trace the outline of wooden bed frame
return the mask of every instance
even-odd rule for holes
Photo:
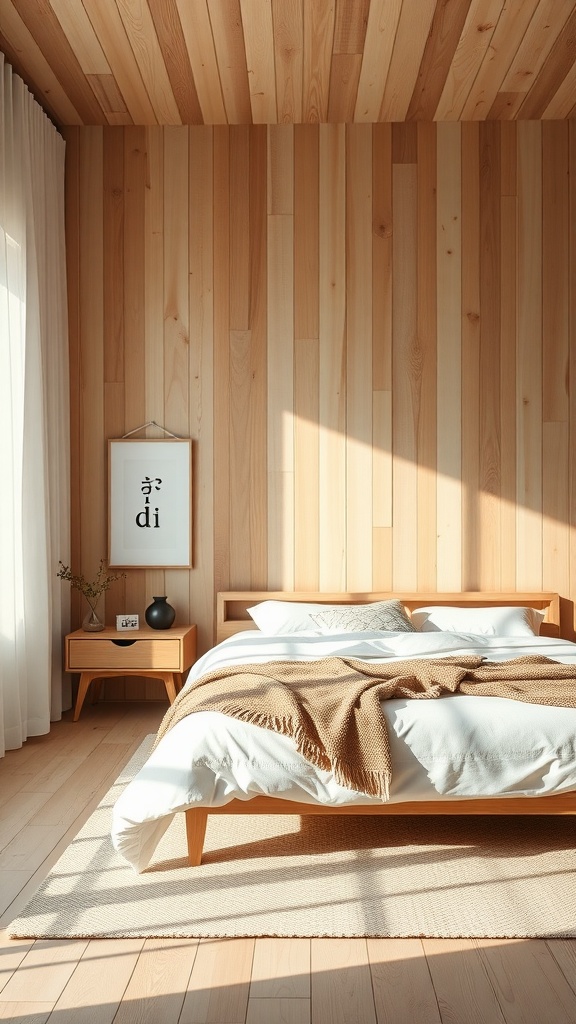
[[[576,814],[576,793],[565,793],[552,796],[416,802],[336,807],[301,803],[260,795],[247,801],[235,800],[221,807],[200,807],[185,811],[189,862],[192,867],[200,864],[209,814],[369,815],[561,815]],[[560,637],[560,601],[557,593],[500,592],[430,593],[365,593],[249,592],[220,592],[217,597],[216,642],[255,626],[247,611],[249,607],[265,600],[275,600],[346,605],[393,599],[401,600],[408,612],[427,605],[449,605],[463,607],[521,606],[544,610],[545,617],[540,631],[542,635]]]

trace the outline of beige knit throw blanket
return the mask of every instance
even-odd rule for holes
[[[465,694],[505,697],[537,704],[576,707],[576,668],[539,656],[527,656],[500,663],[490,663],[477,656],[438,659],[416,659],[384,664],[334,657],[311,661],[282,661],[222,668],[206,674],[181,691],[164,717],[156,739],[156,744],[169,729],[192,712],[211,710],[290,736],[303,757],[319,768],[333,772],[337,782],[345,788],[388,799],[392,768],[385,718],[379,702],[393,698],[431,699],[458,691]]]

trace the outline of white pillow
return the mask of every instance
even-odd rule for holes
[[[389,600],[356,605],[346,605],[323,611],[312,613],[311,618],[316,623],[322,634],[342,632],[373,631],[387,631],[402,632],[415,631],[415,627],[408,616],[402,603],[397,600]]]
[[[279,635],[296,632],[313,632],[318,633],[318,627],[311,618],[311,613],[334,608],[332,605],[274,600],[267,600],[247,609],[249,614],[259,629],[267,635]]]
[[[515,606],[507,607],[475,607],[429,606],[413,610],[411,614],[412,620],[417,629],[423,632],[438,631],[460,632],[473,634],[505,636],[530,636],[539,635],[540,626],[545,616],[544,612],[536,609]]]
[[[297,632],[329,633],[329,632],[379,629],[393,630],[414,630],[400,602],[393,601],[364,603],[359,605],[327,604],[273,600],[267,600],[247,609],[249,614],[259,629],[267,635],[280,635]],[[399,605],[405,625],[375,625],[376,620],[382,623],[384,619],[383,605],[388,613],[388,621],[391,621],[389,609],[390,605]],[[360,621],[359,615],[364,623],[371,617],[373,625],[351,625],[352,620]],[[331,615],[330,620],[317,621],[321,615]],[[376,615],[372,616],[369,609],[377,609]],[[399,621],[398,613],[395,620]]]

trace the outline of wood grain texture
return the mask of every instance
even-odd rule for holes
[[[267,423],[268,445],[267,465],[268,471],[268,578],[276,580],[275,586],[289,590],[294,589],[294,396],[293,296],[293,217],[289,215],[273,215],[268,218],[268,359]]]
[[[372,164],[372,133],[357,125],[349,125],[347,129],[346,260],[346,371],[347,389],[346,418],[347,441],[346,462],[346,548],[348,561],[347,586],[355,590],[372,572],[371,534],[373,518],[373,428],[372,403],[366,400],[372,391]]]
[[[516,488],[516,450],[515,403],[510,401],[510,395],[515,394],[516,380],[517,276],[516,260],[517,218],[517,143],[516,124],[502,125],[500,141],[501,201],[500,263],[501,267],[500,312],[501,361],[500,365],[501,431],[500,447],[501,457],[501,583],[503,587],[513,587],[516,577],[516,539],[515,516]]]
[[[319,510],[320,496],[319,433],[319,338],[296,339],[294,351],[294,565],[294,580],[296,588],[304,590],[316,590],[319,585]]]
[[[375,390],[391,390],[392,378],[392,265],[393,243],[392,182],[392,125],[379,125],[373,127],[372,150],[372,328],[373,332],[372,353],[372,368],[373,386]]]
[[[301,122],[304,49],[303,27],[300,0],[273,0],[272,10],[273,14],[274,40],[275,51],[281,59],[275,61],[276,91],[278,99],[277,119],[279,124]]]
[[[574,115],[575,104],[574,100],[576,80],[576,62],[573,62],[563,81],[552,98],[549,98],[547,103],[543,111],[542,117],[548,119],[561,119],[567,117],[571,119]]]
[[[230,132],[222,127],[214,129],[213,144],[213,183],[212,200],[213,204],[214,310],[214,453],[213,476],[214,514],[213,534],[214,538],[214,583],[216,592],[220,587],[220,580],[228,581],[226,586],[230,586],[230,527],[231,501],[229,476],[230,466],[230,363],[229,340],[230,318],[230,169],[229,164]]]
[[[249,326],[249,277],[250,273],[249,246],[249,195],[246,189],[246,182],[249,178],[249,133],[247,127],[234,127],[230,133],[230,326],[232,330],[239,331],[247,330]]]
[[[71,126],[83,124],[82,118],[33,35],[10,0],[0,0],[0,48],[13,69],[21,77],[48,115],[58,124]]]
[[[393,1020],[398,1024],[441,1024],[441,1018],[429,972],[422,970],[422,944],[419,938],[395,940],[393,944],[387,939],[368,938],[367,947],[378,1019]]]
[[[500,289],[501,285],[500,248],[501,227],[500,222],[500,134],[497,124],[487,122],[479,128],[480,267],[479,282],[480,314],[479,388],[480,408],[479,433],[479,487],[481,498],[479,505],[479,541],[482,554],[479,577],[479,589],[496,589],[500,584],[500,546],[501,474],[500,451],[501,428],[500,371]]]
[[[115,0],[86,0],[84,7],[104,51],[120,92],[135,124],[156,125],[157,119],[150,98],[146,89],[132,48],[130,44]]]
[[[76,56],[82,70],[87,75],[106,75],[111,73],[111,69],[84,6],[71,6],[64,0],[50,0],[50,4]]]
[[[198,127],[190,132],[189,225],[190,278],[189,283],[190,329],[189,398],[191,436],[194,440],[192,462],[193,495],[192,504],[193,526],[193,563],[196,571],[189,574],[190,598],[190,618],[198,621],[198,646],[205,650],[212,643],[211,626],[214,603],[214,522],[215,518],[214,485],[215,424],[214,405],[214,324],[215,320],[214,297],[214,154],[213,133],[211,127]]]
[[[346,576],[346,465],[345,458],[346,436],[346,376],[345,319],[346,301],[345,290],[346,270],[345,245],[345,126],[324,126],[320,126],[320,178],[322,185],[319,198],[319,284],[320,306],[319,339],[320,496],[319,522],[320,540],[320,587],[344,588]]]
[[[189,437],[191,433],[189,399],[190,349],[189,296],[190,265],[189,248],[189,131],[173,127],[164,129],[164,240],[163,283],[164,336],[163,350],[164,360],[164,419],[160,421],[163,425],[169,422],[171,431],[180,437]],[[167,570],[164,575],[164,593],[169,593],[171,602],[176,609],[180,622],[190,622],[189,580],[180,570]],[[192,503],[194,485],[192,481],[190,499]]]
[[[320,0],[313,4],[303,3],[302,8],[304,43],[302,115],[303,123],[318,123],[327,121],[329,100],[331,45],[334,31],[335,15],[335,4],[330,0]]]
[[[478,540],[482,528],[481,515],[482,495],[479,488],[480,470],[480,387],[481,308],[480,177],[480,140],[478,126],[475,122],[467,122],[462,127],[462,176],[467,185],[462,197],[462,406],[468,411],[462,419],[462,532],[463,586],[479,589],[481,566],[480,546]]]
[[[312,938],[311,943],[311,1004],[312,1018],[316,1024],[344,1024],[348,1021],[361,1021],[365,1024],[376,1024],[376,1016],[372,991],[372,984],[365,939],[336,939]]]
[[[146,190],[144,198],[144,234],[145,256],[144,274],[145,286],[145,422],[154,421],[160,424],[165,423],[164,404],[165,389],[164,326],[164,264],[166,252],[164,211],[166,194],[164,176],[165,160],[164,131],[153,125],[146,132],[147,169],[149,186]],[[117,436],[123,436],[124,427]]]
[[[189,432],[188,381],[189,365],[189,238],[189,132],[167,127],[164,131],[164,214],[163,299],[164,321],[164,417],[171,425],[171,430],[179,436],[186,436]]]
[[[524,122],[518,128],[518,250],[517,271],[518,289],[516,425],[517,435],[517,583],[521,586],[539,586],[542,578],[543,556],[541,524],[542,506],[542,288],[542,164],[541,125],[536,122]]]
[[[397,27],[393,50],[381,105],[379,120],[394,122],[404,121],[409,108],[415,82],[418,76],[436,5],[436,0],[418,0],[418,18],[413,17],[413,5],[403,2]]]
[[[165,64],[163,50],[159,39],[150,7],[139,0],[118,0],[118,11],[132,50],[144,85],[151,102],[156,120],[161,124],[174,125],[183,123],[175,96],[171,79],[174,69]],[[178,35],[174,48],[181,51],[181,42]]]
[[[65,203],[66,211],[65,226],[67,262],[67,310],[69,335],[72,343],[69,347],[69,374],[70,378],[69,397],[70,419],[70,474],[75,483],[71,486],[70,501],[70,555],[72,564],[79,566],[82,562],[81,540],[82,500],[79,484],[81,468],[82,448],[80,433],[82,418],[82,394],[80,386],[81,365],[80,262],[79,256],[81,248],[80,218],[81,194],[80,180],[85,176],[85,167],[81,173],[80,152],[80,134],[77,128],[68,128],[65,133],[66,149]],[[71,609],[77,621],[79,613],[79,594],[72,590],[71,599]]]
[[[345,590],[539,589],[542,585],[561,592],[569,624],[576,567],[574,462],[576,410],[573,385],[574,315],[574,132],[562,122],[482,123],[432,122],[406,125],[302,125],[69,129],[67,185],[71,355],[73,559],[87,573],[106,551],[106,436],[119,436],[151,419],[193,439],[194,566],[191,571],[134,570],[105,603],[109,620],[116,610],[144,611],[154,587],[163,585],[175,598],[179,618],[198,622],[200,652],[214,641],[214,592],[239,587]],[[130,692],[151,695],[155,684],[129,682]]]
[[[327,120],[332,123],[349,123],[354,122],[354,110],[361,67],[361,57],[357,54],[335,54],[332,59],[330,77],[329,100]]]
[[[337,5],[334,29],[333,50],[334,54],[359,55],[363,53],[365,43],[370,5],[370,0],[343,0]]]
[[[79,152],[80,202],[79,238],[80,264],[78,272],[79,302],[78,362],[81,414],[79,425],[80,457],[78,487],[84,512],[80,541],[80,559],[90,577],[97,569],[105,541],[106,474],[103,459],[99,457],[104,435],[103,254],[102,220],[103,216],[103,138],[101,129],[92,128],[82,133]]]
[[[462,573],[462,498],[463,484],[461,475],[462,455],[462,294],[461,289],[462,263],[461,206],[462,201],[461,130],[457,122],[446,122],[438,126],[437,143],[437,355],[438,414],[437,423],[437,584],[439,589],[463,590]]]
[[[189,30],[187,39],[184,34],[182,21],[185,10],[177,6],[176,0],[148,0],[154,30],[158,38],[158,42],[172,91],[182,123],[187,124],[197,124],[205,122],[200,106],[195,80],[192,70],[190,53],[197,38],[207,56],[206,38],[212,38],[206,30],[206,17],[201,21],[197,18],[193,33]],[[219,110],[211,111],[207,120],[218,123]],[[198,13],[205,10],[198,4]]]
[[[476,941],[478,953],[505,1019],[516,1014],[519,1001],[516,996],[518,985],[522,985],[523,997],[531,1007],[530,1013],[537,1019],[543,1012],[550,1021],[567,1021],[574,1013],[574,991],[563,974],[560,966],[555,960],[549,961],[547,945],[541,940],[519,944],[511,939],[497,940],[489,938]]]
[[[107,122],[111,125],[133,124],[132,118],[127,110],[124,100],[119,91],[114,77],[110,74],[104,75],[86,75],[90,85],[105,113]]]
[[[385,90],[401,8],[401,0],[377,0],[370,5],[365,45],[356,101],[355,120],[362,122],[377,122]]]
[[[510,4],[503,6],[495,29],[491,37],[489,48],[485,51],[481,65],[463,106],[462,119],[483,120],[488,116],[499,93],[509,67],[529,25],[539,0],[522,0],[522,4]]]
[[[417,164],[398,163],[393,165],[393,206],[394,234],[392,279],[393,285],[392,355],[393,511],[392,525],[394,532],[393,561],[393,589],[415,589],[417,584],[417,517],[404,511],[417,508],[417,444],[416,439],[419,391],[419,370],[416,349],[417,317]]]
[[[125,378],[130,384],[125,388],[124,409],[124,432],[140,427],[145,421],[146,372],[145,349],[145,204],[148,173],[146,130],[141,127],[132,127],[122,131],[124,142],[125,185],[124,278],[124,338]],[[125,581],[125,600],[129,608],[139,608],[142,615],[151,598],[144,573],[135,572],[128,575]],[[144,681],[129,679],[125,685],[125,694],[133,699],[143,699],[150,689]],[[110,684],[104,684],[104,695],[110,694]]]
[[[507,588],[515,586],[516,576],[516,417],[515,402],[510,401],[510,396],[515,395],[516,383],[516,357],[517,291],[516,254],[517,208],[516,197],[505,195],[501,201],[501,263],[502,275],[500,320],[501,342],[501,388],[501,440],[500,444],[502,476],[501,507],[501,585]]]
[[[172,9],[170,21],[160,7],[157,11],[155,23],[160,22],[161,28],[159,35],[161,46],[169,53],[173,46],[172,39],[176,40],[175,54],[171,59],[173,88],[184,123],[218,124],[227,122],[222,88],[210,88],[209,82],[217,76],[217,60],[210,20],[210,15],[206,1],[195,6],[176,0],[176,10]]]
[[[179,1019],[183,1024],[201,1021],[241,1021],[245,1019],[249,995],[251,967],[255,942],[255,938],[234,938],[213,941],[209,944],[199,943],[197,952],[187,985],[185,998]]]
[[[422,943],[430,968],[430,975],[443,1015],[454,1020],[466,1019],[471,1006],[478,1021],[488,1020],[493,1024],[508,1024],[488,978],[475,941],[466,939],[457,939],[442,941],[437,939],[425,938]],[[457,963],[459,968],[457,978],[454,974]]]
[[[240,0],[250,95],[253,122],[274,124],[277,120],[277,110],[274,62],[272,0],[264,0],[260,3],[255,0]]]
[[[569,278],[571,295],[576,294],[576,139],[575,125],[571,123],[569,127],[569,208],[570,212],[569,225]],[[569,491],[570,560],[570,577],[572,581],[576,572],[576,473],[568,473]],[[570,382],[576,380],[576,319],[572,302],[569,330],[569,364]],[[573,447],[576,442],[576,390],[571,384],[569,400],[570,418],[569,437],[571,460],[573,457]]]
[[[568,423],[556,421],[543,423],[542,440],[543,472],[542,477],[542,539],[543,549],[547,554],[545,565],[543,569],[543,582],[553,578],[560,584],[563,594],[570,589],[569,555],[570,551],[569,504],[569,479],[567,475],[557,472],[558,462],[565,465],[568,460],[569,440]]]
[[[570,118],[574,107],[576,0],[165,0],[163,0],[0,0],[0,41],[3,51],[57,125],[152,124],[360,123],[494,119]]]
[[[217,0],[208,0],[208,8],[218,68],[218,89],[221,89],[226,113],[226,119],[229,124],[248,124],[251,120],[250,96],[247,64],[242,27],[242,17],[240,7],[240,0],[229,0],[224,4]]]
[[[568,124],[563,122],[543,122],[542,127],[542,145],[546,156],[542,172],[542,244],[543,254],[542,277],[542,329],[546,355],[543,364],[543,404],[542,415],[544,421],[567,421],[568,415],[569,303],[569,240],[568,233],[570,221],[569,201]]]
[[[576,57],[576,10],[573,10],[560,32],[556,37],[528,95],[520,107],[519,116],[523,119],[539,119],[550,104],[550,96],[555,97],[572,71]],[[560,13],[556,8],[555,15]]]
[[[472,0],[454,55],[435,114],[436,120],[450,120],[459,119],[482,62],[489,49],[502,9],[499,0]]]
[[[106,118],[84,74],[78,58],[56,14],[48,0],[14,0],[13,5],[32,37],[50,65],[54,69],[57,78],[68,96],[74,95],[74,106],[82,118],[84,124],[96,125],[106,123]]]
[[[267,577],[270,544],[262,511],[267,507],[269,488],[266,456],[268,444],[267,431],[268,401],[268,334],[267,327],[268,305],[268,270],[269,266],[267,208],[267,128],[261,126],[251,129],[249,190],[250,196],[250,327],[252,340],[251,395],[252,419],[251,430],[252,465],[250,479],[251,523],[251,578],[255,586]]]
[[[419,119],[433,120],[444,89],[445,84],[470,7],[471,0],[455,0],[450,4],[437,4],[434,13],[417,78],[406,117],[407,120]]]
[[[504,79],[500,91],[505,93],[522,94],[516,106],[519,114],[527,98],[557,39],[562,40],[564,28],[574,9],[573,0],[540,0],[528,25]]]
[[[304,126],[295,133],[294,141],[294,329],[296,338],[317,338],[319,332],[319,126]]]
[[[418,469],[417,473],[418,531],[417,586],[423,589],[434,589],[436,585],[437,569],[436,540],[437,528],[436,504],[437,428],[437,266],[436,258],[437,170],[436,128],[431,124],[421,122],[417,127],[417,191],[418,195],[417,218],[417,326],[415,357],[419,379],[419,393],[416,432]]]

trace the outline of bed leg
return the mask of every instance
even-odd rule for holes
[[[201,864],[204,841],[206,831],[208,814],[207,808],[200,807],[185,810],[186,830],[189,864],[191,866],[197,866]]]

